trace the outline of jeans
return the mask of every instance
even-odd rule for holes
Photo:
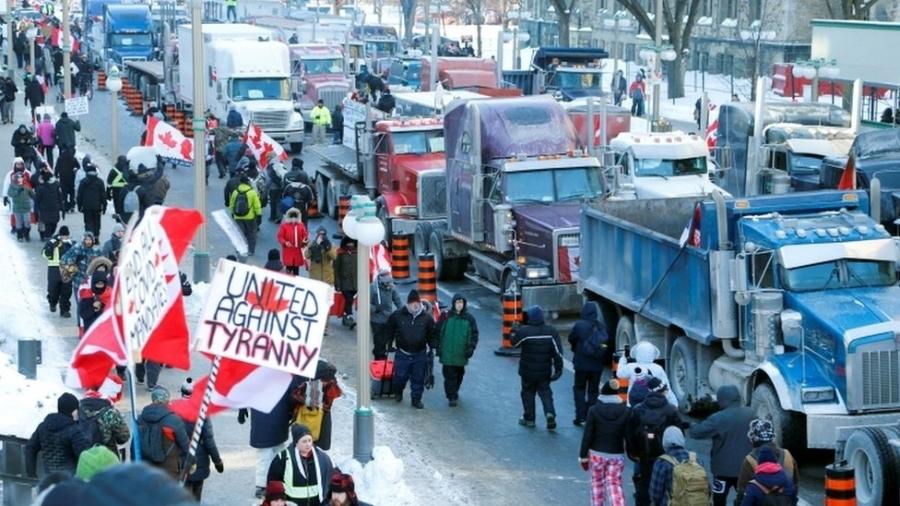
[[[621,456],[615,456],[591,451],[589,457],[591,477],[591,492],[592,506],[626,506],[625,495],[622,486],[622,477],[625,465],[625,458]]]
[[[465,372],[464,366],[454,366],[442,365],[442,374],[444,378],[444,389],[448,400],[458,400],[458,393],[462,383]]]
[[[237,22],[236,7],[235,5],[228,5],[226,11],[226,16],[227,20],[234,22]],[[265,486],[265,482],[264,484],[261,486]]]
[[[326,135],[327,125],[321,124],[314,124],[312,129],[313,143],[316,144],[324,144],[326,140]]]
[[[2,103],[2,119],[4,123],[12,123],[14,114],[15,105],[15,101],[8,101],[4,100]]]
[[[535,421],[536,410],[535,403],[535,395],[540,397],[545,416],[549,414],[555,415],[552,393],[549,380],[539,381],[528,381],[521,379],[521,396],[523,407],[523,418],[527,421]]]
[[[256,219],[235,219],[236,223],[241,230],[248,244],[248,252],[251,257],[255,254],[257,231],[258,226]]]
[[[599,384],[602,373],[598,372],[580,371],[576,370],[573,388],[575,407],[575,419],[581,421],[586,420],[587,411],[596,403],[599,392]]]
[[[16,230],[25,230],[30,228],[30,213],[13,213],[15,218],[16,226]]]
[[[407,354],[399,349],[395,355],[393,383],[393,391],[401,395],[405,387],[408,380],[410,382],[411,394],[411,398],[413,402],[421,400],[424,390],[424,383],[427,371],[427,357],[425,351],[413,354]]]
[[[644,99],[633,99],[631,108],[631,112],[633,116],[640,117],[644,117]]]

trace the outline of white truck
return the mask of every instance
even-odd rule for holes
[[[606,174],[612,179],[613,197],[621,199],[645,199],[705,196],[717,191],[728,195],[709,178],[711,161],[709,150],[704,140],[693,134],[675,131],[666,133],[646,133],[622,132],[610,141],[609,150],[614,154],[614,164]]]
[[[194,85],[204,88],[206,108],[224,120],[232,104],[241,114],[245,123],[252,122],[260,127],[277,142],[288,145],[291,151],[298,152],[302,149],[304,126],[302,114],[295,110],[291,95],[291,71],[288,47],[284,43],[270,40],[270,30],[244,24],[210,24],[202,26],[203,42],[203,83],[193,83],[193,60],[191,50],[191,25],[178,26],[179,54],[177,61],[177,72],[173,76],[174,85],[172,89],[178,101],[189,106],[193,101]]]

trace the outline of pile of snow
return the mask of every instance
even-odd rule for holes
[[[414,505],[420,503],[403,480],[404,470],[404,464],[402,460],[396,457],[388,446],[376,446],[373,450],[373,460],[364,465],[352,458],[342,461],[335,461],[336,465],[345,473],[352,475],[357,494],[362,501],[377,505]]]
[[[35,428],[47,415],[57,411],[57,400],[60,395],[67,391],[58,375],[50,375],[46,378],[35,380],[30,380],[19,374],[12,358],[7,354],[0,352],[0,405],[11,407],[15,406],[15,409],[0,410],[0,434],[14,436],[26,439],[30,437]]]

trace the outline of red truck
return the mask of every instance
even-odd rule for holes
[[[295,107],[299,107],[301,113],[307,122],[311,122],[311,111],[318,100],[323,100],[326,106],[331,110],[343,100],[350,91],[352,86],[346,72],[343,48],[335,44],[289,44],[291,67],[291,84]]]
[[[493,97],[522,96],[522,91],[517,88],[504,88],[498,81],[496,61],[486,58],[462,57],[437,57],[437,72],[438,78],[444,88],[448,90],[466,90]],[[421,63],[421,91],[431,91],[431,85],[433,80],[431,76],[431,59],[423,57]]]

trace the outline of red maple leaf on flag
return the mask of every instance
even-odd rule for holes
[[[288,308],[290,301],[279,297],[278,290],[274,280],[268,280],[263,282],[259,296],[255,292],[251,292],[246,295],[246,300],[249,304],[261,307],[264,310],[274,313],[283,311]]]
[[[268,143],[264,143],[262,152],[259,155],[259,163],[262,168],[268,166],[268,162],[270,155],[274,152],[274,148],[272,144]]]
[[[180,153],[184,159],[188,161],[192,161],[193,151],[193,146],[191,141],[187,139],[182,141],[180,148]]]
[[[166,131],[163,135],[157,135],[157,138],[166,146],[171,149],[177,145],[177,142],[174,140],[170,131]]]

